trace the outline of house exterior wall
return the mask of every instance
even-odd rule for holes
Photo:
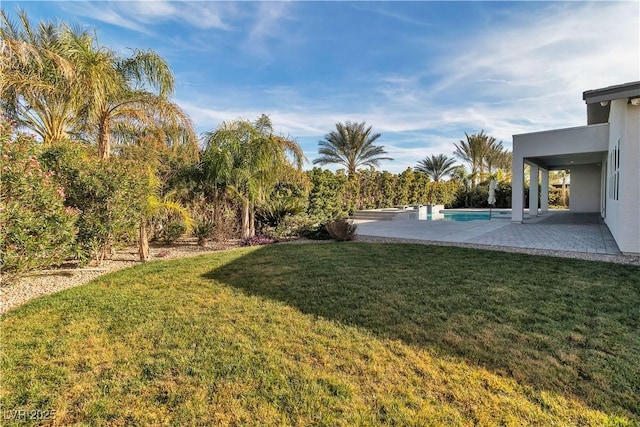
[[[513,153],[515,158],[517,156],[523,158],[550,155],[556,155],[578,153],[584,153],[606,151],[608,147],[606,142],[609,136],[609,123],[561,129],[538,132],[516,135],[513,136]]]
[[[600,212],[601,189],[601,167],[597,165],[577,165],[570,168],[572,181],[569,207],[571,212],[584,213],[590,212],[596,213]]]
[[[611,112],[609,120],[609,141],[606,180],[607,184],[606,199],[606,214],[605,221],[620,249],[623,253],[640,254],[640,106],[633,106],[627,102],[626,98],[611,101]]]

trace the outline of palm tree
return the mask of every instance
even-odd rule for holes
[[[484,158],[484,165],[488,171],[488,175],[492,176],[495,169],[496,170],[502,170],[508,173],[511,168],[512,157],[511,152],[505,150],[502,142],[497,142],[493,141],[489,141],[489,145]]]
[[[476,177],[472,174],[468,173],[465,167],[461,165],[455,167],[451,174],[451,180],[461,184],[464,190],[464,207],[470,207],[470,194],[472,190],[474,178]]]
[[[4,111],[21,126],[31,130],[40,136],[44,144],[54,144],[81,132],[85,124],[85,113],[92,100],[104,93],[117,77],[111,63],[114,54],[107,49],[97,47],[91,34],[85,31],[73,30],[63,24],[42,23],[34,29],[24,12],[19,13],[20,25],[15,25],[2,10],[0,17],[0,34],[3,44],[0,54],[0,72],[2,79],[0,86],[0,97]]]
[[[158,136],[175,146],[182,144],[192,144],[197,140],[190,119],[178,106],[167,99],[174,89],[174,77],[167,63],[159,55],[151,51],[134,51],[134,55],[128,58],[116,60],[113,65],[120,78],[118,84],[112,86],[102,99],[96,101],[95,118],[99,154],[101,159],[106,159],[110,156],[112,135],[123,142],[129,136],[154,131]],[[169,129],[178,130],[179,139],[173,138]],[[136,88],[141,86],[153,88],[155,92]]]
[[[478,134],[469,135],[465,132],[466,141],[460,140],[459,144],[453,144],[456,148],[453,154],[462,160],[468,163],[471,169],[471,175],[473,175],[473,185],[475,188],[477,177],[482,181],[484,177],[486,157],[492,145],[495,144],[496,139],[485,134],[483,130]]]
[[[119,131],[125,129],[125,135],[139,137],[141,133],[154,132],[168,144],[178,145],[189,144],[196,146],[196,139],[191,122],[178,106],[169,101],[168,97],[174,89],[174,76],[165,61],[153,51],[135,51],[131,57],[121,58],[109,49],[99,46],[94,36],[87,31],[73,30],[63,24],[42,23],[34,29],[24,12],[19,13],[20,25],[15,25],[2,10],[0,31],[4,48],[0,50],[1,60],[0,71],[3,77],[0,86],[0,97],[4,110],[22,126],[31,130],[40,136],[45,144],[55,144],[72,136],[97,141],[100,159],[108,159],[111,149],[111,137],[120,135]]]
[[[451,175],[456,168],[455,161],[454,159],[450,158],[443,154],[436,155],[432,155],[418,162],[418,165],[414,167],[414,170],[418,172],[423,172],[428,174],[434,182],[439,182],[441,178]]]
[[[342,165],[346,167],[349,178],[353,178],[358,168],[365,166],[373,168],[379,166],[379,162],[383,160],[393,160],[392,158],[384,156],[386,153],[383,146],[378,146],[374,144],[381,134],[371,134],[371,126],[365,128],[365,122],[359,123],[346,122],[345,124],[339,123],[336,124],[336,130],[325,135],[324,140],[319,141],[319,153],[321,157],[314,160],[312,164],[318,164],[322,165],[331,164],[335,164]]]
[[[302,150],[297,143],[274,133],[270,119],[263,115],[253,123],[246,120],[237,120],[233,122],[224,122],[217,130],[205,133],[204,140],[206,147],[203,157],[202,176],[211,181],[216,189],[221,189],[239,200],[241,205],[241,237],[245,239],[255,236],[255,206],[266,198],[269,192],[291,167],[301,168],[304,157]]]
[[[174,201],[169,197],[160,195],[160,181],[153,172],[151,168],[148,168],[148,177],[147,186],[148,196],[141,215],[139,226],[138,252],[141,261],[147,261],[149,258],[149,250],[148,231],[149,221],[160,214],[170,212],[180,217],[183,221],[187,231],[191,230],[194,224],[194,221],[186,209],[178,203]]]

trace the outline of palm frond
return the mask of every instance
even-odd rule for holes
[[[377,167],[382,160],[393,160],[391,157],[385,156],[386,152],[383,146],[374,145],[381,135],[378,133],[372,134],[372,130],[371,126],[367,127],[365,122],[358,123],[350,122],[344,124],[340,123],[336,123],[336,130],[332,131],[325,135],[323,140],[319,141],[319,148],[318,152],[320,157],[314,159],[313,164],[318,164],[322,165],[331,164],[336,164],[346,166],[349,176],[354,175],[358,168],[365,166],[373,167]]]

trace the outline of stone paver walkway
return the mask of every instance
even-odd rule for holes
[[[420,221],[415,218],[386,221],[361,222],[358,226],[358,235],[411,239],[474,244],[560,251],[619,255],[620,251],[607,227],[597,214],[573,214],[567,211],[545,213],[540,216],[526,219],[524,223],[512,223],[509,218],[498,218],[490,220],[480,220],[463,222],[447,221]]]

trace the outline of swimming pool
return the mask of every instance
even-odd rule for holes
[[[434,221],[462,221],[485,220],[490,220],[490,218],[506,218],[507,212],[500,211],[491,213],[482,211],[474,212],[448,212],[444,211],[434,215],[430,214],[424,215],[418,217],[419,220]]]

